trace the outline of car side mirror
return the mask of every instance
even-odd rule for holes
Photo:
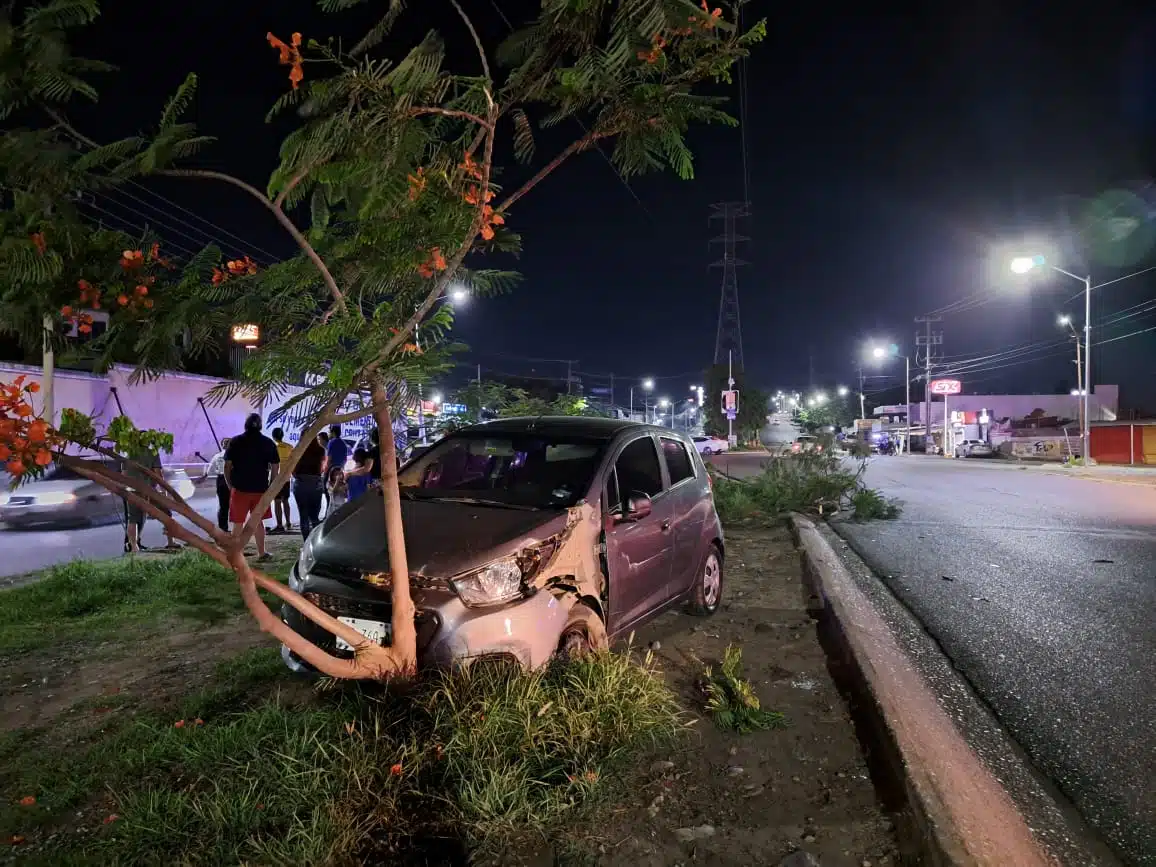
[[[644,494],[638,493],[633,493],[627,497],[625,510],[620,518],[620,522],[625,523],[632,523],[643,519],[650,515],[652,511],[652,503],[650,497]]]

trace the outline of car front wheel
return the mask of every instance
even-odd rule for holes
[[[607,649],[609,643],[605,627],[597,613],[584,603],[578,603],[573,606],[566,626],[563,630],[558,643],[557,656],[565,661],[584,657],[594,652]]]
[[[713,454],[713,450],[709,447],[707,447],[702,450],[702,455],[705,457],[709,457]]]
[[[720,549],[715,544],[711,544],[708,549],[699,568],[695,584],[690,596],[688,608],[690,613],[697,616],[710,616],[716,612],[721,601],[723,578],[723,561]]]

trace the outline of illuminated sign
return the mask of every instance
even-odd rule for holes
[[[240,344],[254,344],[259,342],[260,333],[258,325],[249,323],[251,324],[244,324],[234,325],[231,330],[231,336],[233,341]]]
[[[930,394],[943,396],[960,394],[962,389],[960,380],[946,379],[938,379],[930,381]]]

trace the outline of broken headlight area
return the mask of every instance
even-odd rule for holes
[[[512,601],[524,595],[523,572],[516,559],[512,557],[496,561],[480,569],[450,581],[451,587],[467,607],[481,607],[501,604]]]

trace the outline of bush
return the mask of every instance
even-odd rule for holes
[[[888,500],[875,490],[864,487],[860,487],[850,495],[850,502],[855,520],[867,520],[876,519],[889,520],[897,518],[900,513],[900,508],[894,501]]]
[[[0,832],[33,834],[34,823],[49,830],[81,804],[100,801],[116,817],[94,837],[60,834],[41,844],[46,863],[300,864],[441,862],[440,853],[488,855],[561,826],[607,787],[608,777],[643,750],[672,740],[684,727],[676,700],[648,659],[641,666],[627,655],[603,653],[529,674],[511,666],[476,664],[464,672],[431,674],[400,695],[342,684],[297,705],[274,695],[226,710],[215,691],[188,698],[180,709],[185,721],[146,715],[126,720],[93,745],[76,744],[67,752],[47,751],[33,742],[0,749],[5,790],[37,794],[37,807],[0,809]],[[279,668],[276,650],[263,648],[240,668],[220,675],[266,679],[266,668]]]
[[[738,479],[715,474],[714,497],[717,510],[724,523],[777,519],[791,512],[830,514],[853,502],[853,496],[868,489],[860,481],[866,464],[861,461],[855,470],[848,469],[842,460],[828,452],[805,452],[769,460],[764,463],[759,474],[750,478]],[[896,511],[890,517],[898,515],[898,506],[888,504]],[[875,496],[882,500],[881,496],[872,491]]]

